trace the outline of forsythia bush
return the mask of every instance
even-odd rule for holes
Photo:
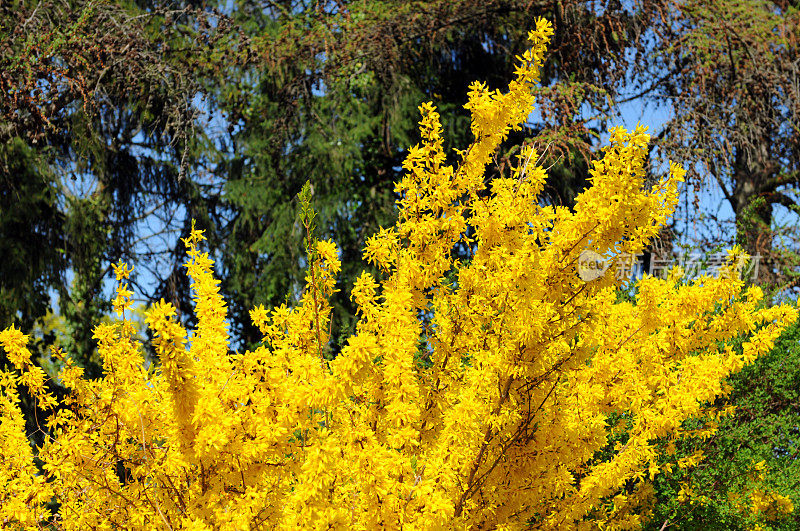
[[[659,471],[656,443],[681,432],[684,421],[708,414],[703,405],[724,392],[721,380],[765,352],[797,312],[786,305],[759,310],[760,289],[745,289],[731,265],[720,277],[682,283],[679,270],[665,280],[648,277],[639,282],[635,304],[616,301],[614,270],[588,283],[579,277],[576,263],[585,248],[607,258],[641,251],[673,211],[683,170],[677,164],[653,189],[643,190],[643,163],[649,138],[641,127],[631,134],[616,128],[601,160],[593,164],[592,187],[580,195],[575,210],[538,204],[545,177],[532,148],[523,148],[512,177],[495,179],[485,191],[484,169],[501,141],[529,115],[551,24],[539,19],[507,94],[474,82],[468,96],[475,142],[462,152],[456,168],[445,164],[439,117],[431,103],[420,106],[422,143],[410,149],[399,185],[399,222],[369,239],[364,256],[386,274],[381,284],[365,272],[351,292],[360,312],[357,330],[335,360],[326,360],[331,296],[340,264],[334,243],[320,240],[312,249],[306,289],[297,308],[253,309],[251,316],[264,335],[263,345],[251,352],[229,352],[225,308],[208,254],[199,251],[202,233],[194,229],[186,240],[198,327],[190,334],[175,320],[176,309],[159,302],[146,314],[160,364],[147,371],[127,313],[132,294],[122,282],[113,303],[122,320],[94,330],[106,376],[90,381],[65,353],[59,381],[72,392],[60,403],[48,392],[45,373],[32,363],[26,336],[13,327],[0,332],[0,342],[13,366],[0,374],[0,524],[33,529],[48,523],[59,529],[159,528],[215,529],[300,528],[373,529],[626,527],[637,526],[646,514],[653,476]],[[20,383],[51,413],[46,422],[51,435],[33,457],[18,404]],[[454,261],[450,251],[460,242],[473,251],[468,265]],[[725,342],[742,333],[753,334],[739,356]],[[131,270],[118,263],[117,280],[123,282]]]

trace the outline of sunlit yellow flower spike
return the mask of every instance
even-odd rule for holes
[[[128,279],[130,274],[134,268],[132,267],[128,268],[127,264],[121,261],[117,264],[111,264],[118,282],[124,279]]]

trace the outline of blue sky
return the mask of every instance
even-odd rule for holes
[[[683,205],[692,203],[694,191],[683,188],[681,205],[676,215],[676,227],[681,237],[681,243],[690,244],[703,229],[703,220],[698,216],[704,211],[715,211],[717,216],[730,221],[725,234],[721,234],[722,239],[733,240],[733,214],[729,204],[725,201],[716,183],[707,178],[706,185],[699,193],[700,212],[687,211]],[[649,132],[654,136],[659,133],[672,114],[671,108],[656,106],[640,98],[621,105],[620,113],[616,118],[609,121],[609,126],[621,125],[630,131],[639,123],[649,126]],[[183,210],[175,213],[171,224],[155,216],[141,222],[138,230],[143,236],[136,245],[135,252],[140,253],[147,250],[168,249],[172,248],[177,240],[186,214]],[[222,113],[208,113],[208,106],[201,96],[197,94],[192,101],[199,112],[200,129],[213,138],[226,138],[228,122]],[[151,272],[145,271],[140,265],[136,276],[144,294],[137,293],[136,297],[143,301],[142,295],[152,292],[156,286],[156,276]],[[77,195],[85,195],[91,188],[91,177],[84,180],[80,178],[69,185]],[[778,212],[778,223],[796,222],[796,216],[784,210]],[[171,267],[171,261],[167,260],[155,263],[155,268],[162,272]],[[203,177],[221,186],[221,180],[213,175]],[[110,293],[113,289],[113,283],[109,282],[105,287],[105,291]],[[607,142],[608,133],[601,136],[602,141]],[[159,237],[147,237],[149,234],[159,234]],[[463,87],[466,98],[467,87]],[[537,114],[534,110],[532,118]]]
[[[169,249],[173,247],[182,228],[185,211],[174,212],[173,222],[170,226],[157,216],[153,216],[139,223],[138,230],[142,235],[134,250],[137,253],[158,249]],[[638,123],[648,126],[651,134],[656,135],[671,116],[671,109],[647,104],[640,99],[623,104],[619,116],[609,122],[609,126],[621,125],[630,130],[634,129]],[[208,108],[201,96],[195,96],[194,103],[201,112],[199,119],[203,131],[216,139],[225,137],[228,124],[225,116],[220,113],[208,113]],[[711,208],[722,204],[721,214],[732,219],[732,212],[728,204],[722,200],[721,193],[713,187],[708,187],[701,198],[701,209]],[[67,183],[72,192],[79,196],[85,196],[91,193],[93,186],[93,179],[89,176]],[[140,267],[137,273],[137,281],[146,293],[154,291],[156,284],[156,276]],[[691,235],[692,219],[686,219],[683,212],[684,218],[678,220],[679,228],[688,226],[687,234]],[[155,263],[155,267],[162,271],[167,271],[171,264],[167,259]],[[111,293],[114,288],[113,282],[107,282],[104,292]],[[210,175],[206,178],[221,185],[220,179]],[[138,293],[134,296],[140,301],[144,301],[143,293]],[[608,134],[604,133],[601,137],[603,143],[607,142]],[[536,115],[535,110],[532,119]]]

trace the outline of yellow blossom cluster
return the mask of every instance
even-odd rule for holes
[[[645,128],[612,130],[609,146],[591,170],[592,186],[579,196],[574,210],[539,203],[546,176],[532,148],[523,149],[511,177],[484,183],[485,167],[502,140],[527,118],[552,25],[539,19],[507,92],[490,91],[477,82],[470,87],[469,102],[475,139],[454,167],[446,163],[439,115],[431,104],[422,104],[421,143],[410,149],[399,184],[399,221],[368,240],[364,257],[385,273],[381,282],[364,272],[351,291],[359,313],[355,332],[334,360],[323,355],[330,337],[330,298],[341,264],[333,242],[313,242],[306,287],[296,307],[255,308],[250,316],[263,335],[263,345],[245,353],[230,352],[225,308],[208,254],[200,251],[202,232],[193,228],[186,241],[198,326],[189,334],[177,320],[175,307],[162,301],[146,313],[159,363],[148,371],[126,315],[132,293],[121,283],[114,304],[122,320],[95,330],[105,375],[89,381],[67,355],[58,379],[71,393],[59,403],[48,393],[45,374],[31,362],[24,334],[12,327],[0,333],[0,342],[12,365],[0,373],[0,525],[35,528],[48,522],[57,529],[491,529],[633,528],[641,523],[653,496],[652,478],[660,472],[656,441],[680,434],[684,421],[706,416],[705,404],[724,393],[723,379],[765,352],[798,311],[787,305],[761,309],[759,288],[747,288],[734,272],[687,282],[676,269],[667,279],[643,278],[634,302],[617,301],[614,271],[586,283],[577,272],[579,256],[586,249],[608,258],[641,251],[673,212],[684,171],[676,164],[654,187],[643,187],[648,138]],[[25,385],[49,415],[47,441],[34,453],[24,436],[17,386]],[[451,252],[457,244],[472,250],[469,263],[455,261]],[[727,344],[742,334],[750,334],[740,355]],[[120,283],[131,271],[121,263],[114,268]],[[691,456],[680,466],[692,466],[700,456]]]
[[[750,494],[751,510],[753,514],[763,515],[767,521],[773,521],[783,516],[793,512],[793,505],[791,501],[788,497],[774,493],[770,493],[759,490]]]

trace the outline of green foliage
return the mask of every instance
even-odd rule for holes
[[[691,530],[748,530],[760,525],[765,529],[790,530],[800,527],[800,447],[800,325],[796,323],[785,331],[773,350],[731,378],[730,405],[735,406],[735,413],[720,420],[717,433],[704,442],[677,442],[675,460],[689,456],[701,449],[706,456],[696,468],[690,470],[674,467],[672,473],[658,476],[655,481],[659,501],[655,508],[655,515],[647,529],[660,529],[665,520],[671,528]],[[791,515],[772,514],[768,509],[759,514],[753,512],[752,493],[775,493],[789,498],[796,509]],[[680,496],[684,484],[694,496]]]
[[[514,154],[512,146],[535,141],[547,166],[555,164],[544,194],[549,203],[569,205],[585,185],[593,143],[598,137],[584,119],[583,110],[590,109],[595,118],[608,112],[608,97],[614,93],[625,72],[625,57],[618,53],[627,41],[618,35],[634,36],[634,16],[621,6],[609,6],[601,20],[587,2],[568,2],[558,6],[537,6],[515,0],[488,3],[427,0],[425,2],[272,2],[265,10],[248,0],[224,4],[232,20],[246,37],[228,45],[246,49],[253,62],[227,70],[225,77],[213,76],[204,81],[214,107],[225,113],[229,122],[228,134],[219,139],[220,163],[214,172],[225,179],[224,204],[231,211],[231,220],[222,231],[223,288],[231,304],[233,327],[245,344],[255,344],[260,337],[246,314],[255,305],[275,306],[302,284],[302,230],[296,223],[296,205],[287,199],[295,197],[307,180],[312,183],[320,238],[331,238],[340,245],[344,269],[339,282],[350,286],[366,265],[359,260],[367,237],[393,222],[396,197],[391,186],[401,176],[401,162],[412,143],[419,101],[432,100],[447,121],[443,125],[447,158],[455,160],[449,146],[466,145],[471,141],[469,117],[462,105],[468,84],[480,78],[495,88],[512,73],[514,56],[522,51],[528,28],[535,16],[549,16],[557,21],[556,46],[548,58],[544,87],[539,94],[542,117],[527,129],[511,136],[495,157],[497,163],[487,177],[507,174]],[[333,296],[334,351],[341,346],[336,338],[345,337],[352,326],[354,309],[346,289]],[[632,31],[618,32],[617,40],[608,40],[605,26]],[[579,42],[568,36],[582,35]],[[467,249],[455,249],[466,256]]]
[[[9,326],[13,322],[20,323],[24,326],[32,326],[36,319],[44,315],[50,307],[48,291],[60,287],[65,260],[63,227],[64,219],[58,207],[59,188],[58,182],[34,151],[20,139],[15,139],[0,148],[0,257],[0,326]]]

